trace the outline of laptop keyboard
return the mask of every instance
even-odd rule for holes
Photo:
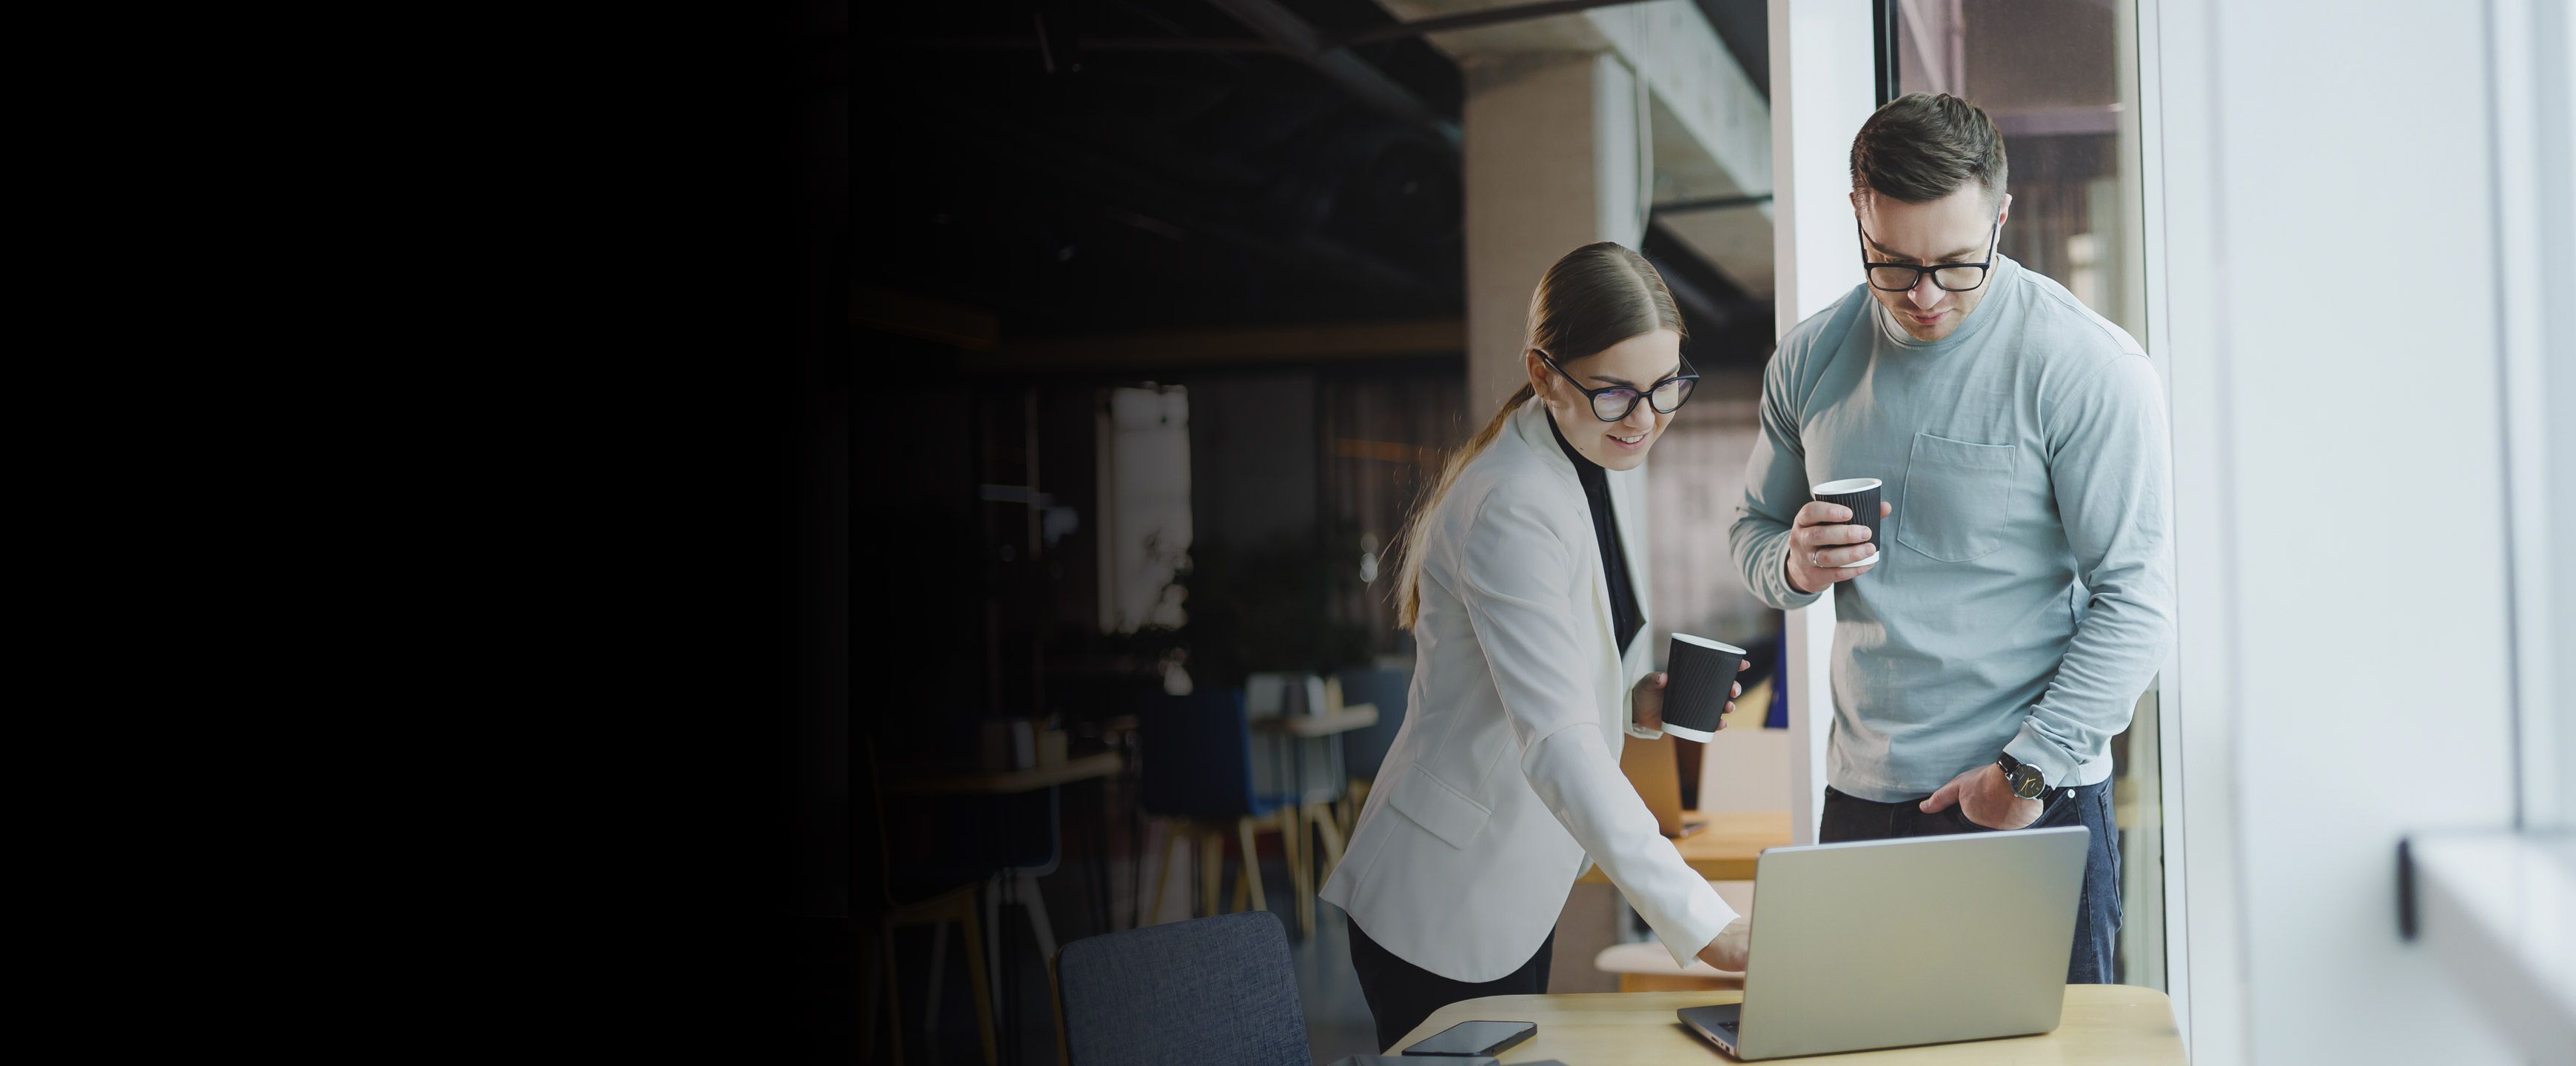
[[[1721,1020],[1714,1022],[1715,1027],[1731,1034],[1737,1034],[1739,1022],[1735,1021]]]

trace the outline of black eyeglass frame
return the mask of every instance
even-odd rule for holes
[[[1546,365],[1563,377],[1575,388],[1584,394],[1597,419],[1605,423],[1618,423],[1630,416],[1639,402],[1647,402],[1658,414],[1671,414],[1687,403],[1696,390],[1696,383],[1700,378],[1685,356],[1680,361],[1685,372],[1658,380],[1642,391],[1625,386],[1615,386],[1599,389],[1587,388],[1555,362],[1543,349],[1530,348]],[[1652,405],[1649,399],[1656,390],[1676,381],[1686,381],[1692,384],[1683,391],[1682,399],[1669,409]],[[1635,394],[1617,417],[1605,417],[1601,415],[1599,399],[1601,395],[1624,391]]]
[[[1931,275],[1935,285],[1944,291],[1957,292],[1974,291],[1984,285],[1990,276],[1999,234],[2001,218],[1991,227],[1988,259],[1982,262],[1947,262],[1920,266],[1890,262],[1874,262],[1867,259],[1867,250],[1870,240],[1856,217],[1855,229],[1861,240],[1865,278],[1871,287],[1880,291],[1907,292],[1918,286],[1926,275]],[[1973,266],[1978,271],[1976,283],[1962,288],[1954,288],[1942,284],[1935,271]],[[1915,271],[1912,282],[1902,287],[1892,288],[1879,284],[1874,275],[1876,270],[1885,268]]]

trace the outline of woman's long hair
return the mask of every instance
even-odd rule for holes
[[[1544,351],[1562,367],[1624,341],[1663,328],[1686,337],[1686,328],[1664,280],[1642,255],[1615,242],[1584,245],[1561,258],[1545,273],[1532,297],[1525,349]],[[1440,474],[1413,513],[1402,538],[1402,561],[1398,577],[1399,625],[1412,629],[1419,616],[1422,555],[1433,514],[1465,465],[1492,443],[1514,412],[1534,396],[1533,388],[1524,382],[1469,441],[1446,460]]]

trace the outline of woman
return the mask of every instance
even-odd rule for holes
[[[1386,1048],[1443,1005],[1479,996],[1545,992],[1554,925],[1573,883],[1596,860],[1682,965],[1696,956],[1723,970],[1742,970],[1750,927],[1680,857],[1617,765],[1622,736],[1659,737],[1663,675],[1651,672],[1643,589],[1631,584],[1629,562],[1642,552],[1641,463],[1696,381],[1678,353],[1685,328],[1663,280],[1638,253],[1606,241],[1579,248],[1550,267],[1533,297],[1525,362],[1528,381],[1450,462],[1407,532],[1399,589],[1402,623],[1416,634],[1417,662],[1405,721],[1384,762],[1346,854],[1320,895],[1350,915],[1351,958]]]

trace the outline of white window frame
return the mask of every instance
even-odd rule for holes
[[[2137,0],[2150,349],[2165,375],[2174,429],[2180,640],[2166,686],[2167,894],[2169,980],[2179,1024],[2196,1063],[2246,1062],[2254,1047],[2253,981],[2245,898],[2239,781],[2250,771],[2234,742],[2235,650],[2240,644],[2227,603],[2237,561],[2221,528],[2229,468],[2226,351],[2214,320],[2225,264],[2207,229],[2168,220],[2212,221],[2218,115],[2242,98],[2216,99],[2210,87],[2220,75],[2246,77],[2242,66],[2265,45],[2218,32],[2218,0]],[[2576,244],[2576,226],[2552,242],[2533,235],[2534,205],[2567,196],[2564,155],[2576,135],[2539,136],[2531,62],[2535,13],[2568,14],[2571,0],[2489,0],[2466,9],[2420,10],[2404,17],[2486,20],[2488,114],[2462,114],[2459,121],[2491,123],[2494,188],[2461,191],[2460,225],[2494,227],[2503,297],[2499,302],[2506,478],[2520,499],[2558,499],[2561,520],[2546,522],[2536,509],[2519,509],[2511,523],[2514,669],[2522,826],[2411,838],[2413,908],[2421,942],[2501,1033],[2540,1061],[2576,1048],[2575,937],[2568,922],[2576,887],[2532,827],[2568,825],[2564,776],[2546,761],[2564,758],[2568,709],[2551,692],[2569,690],[2549,634],[2550,613],[2576,609],[2576,598],[2551,587],[2547,567],[2558,551],[2576,545],[2565,501],[2544,475],[2551,461],[2576,464],[2576,433],[2549,442],[2543,417],[2559,397],[2576,395],[2576,380],[2545,380],[2546,368],[2570,366],[2576,351],[2541,352],[2542,341],[2567,346],[2566,330],[2535,330],[2534,318],[2576,278],[2541,275],[2532,250]],[[2559,152],[2556,190],[2535,192],[2534,148]],[[2333,107],[2342,94],[2320,85],[2315,107]],[[2256,94],[2285,91],[2273,83],[2250,88]]]

